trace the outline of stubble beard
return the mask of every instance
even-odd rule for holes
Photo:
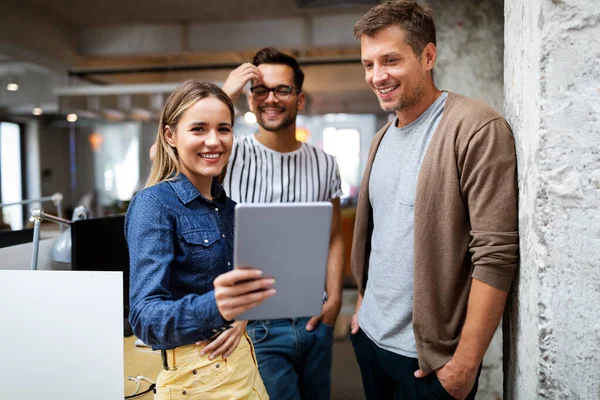
[[[424,85],[422,80],[418,82],[416,87],[412,89],[407,93],[401,95],[398,99],[395,104],[386,105],[380,101],[380,105],[383,111],[390,113],[393,113],[412,107],[419,102],[423,94],[424,90]]]
[[[260,115],[257,119],[258,124],[265,130],[271,132],[276,132],[284,129],[290,126],[296,122],[297,112],[294,113],[291,113],[282,121],[278,123],[276,122],[266,122]]]

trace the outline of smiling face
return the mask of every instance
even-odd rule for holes
[[[425,92],[433,87],[433,81],[430,73],[435,62],[435,47],[431,42],[425,47],[421,55],[417,57],[410,45],[406,43],[404,31],[398,26],[392,25],[376,33],[372,36],[361,35],[361,58],[365,73],[365,80],[377,96],[382,109],[387,112],[401,112],[417,105],[422,99]]]
[[[262,100],[257,100],[249,93],[248,100],[250,109],[256,116],[258,124],[265,130],[273,132],[279,131],[287,128],[295,124],[298,111],[302,111],[304,107],[305,98],[303,93],[297,93],[297,89],[294,84],[294,74],[292,68],[287,65],[281,64],[259,64],[258,69],[262,72],[262,82],[253,82],[254,86],[259,85],[263,85],[269,88],[274,88],[280,85],[284,85],[293,87],[292,93],[287,99],[279,100],[271,90],[266,99]]]
[[[184,112],[175,127],[168,126],[165,130],[165,141],[176,150],[182,173],[205,195],[207,187],[210,192],[213,177],[219,176],[228,161],[231,151],[233,142],[232,117],[230,110],[225,103],[214,97],[206,97],[196,102]]]

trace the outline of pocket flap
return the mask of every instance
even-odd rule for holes
[[[201,245],[207,247],[213,244],[219,237],[218,231],[212,230],[194,230],[196,231],[183,232],[183,238],[187,243],[197,245]]]

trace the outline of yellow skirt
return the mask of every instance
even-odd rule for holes
[[[259,373],[256,358],[251,340],[245,332],[236,350],[224,361],[220,356],[212,360],[208,359],[209,353],[201,357],[199,353],[205,345],[188,345],[167,351],[167,359],[169,366],[169,370],[162,370],[157,379],[154,400],[226,400],[241,399],[264,400],[269,398]]]

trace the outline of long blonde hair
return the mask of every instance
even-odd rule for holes
[[[179,85],[175,90],[168,98],[162,111],[158,127],[155,141],[156,147],[156,152],[149,176],[145,183],[144,188],[152,186],[164,181],[172,179],[181,172],[180,164],[176,149],[170,146],[165,139],[165,130],[167,126],[174,131],[181,117],[193,104],[202,99],[209,97],[214,97],[222,101],[229,109],[231,113],[231,121],[232,127],[234,122],[234,107],[230,98],[216,85],[212,83],[193,80],[188,80]]]

